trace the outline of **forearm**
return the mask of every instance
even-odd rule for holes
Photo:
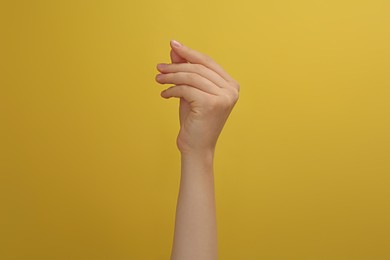
[[[214,151],[197,155],[195,154],[181,154],[181,175],[180,188],[177,205],[174,239],[171,260],[217,260],[217,234],[216,213],[214,187],[213,162]]]

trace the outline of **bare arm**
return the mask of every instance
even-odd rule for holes
[[[175,84],[161,93],[161,97],[168,98],[175,97],[180,99],[180,130],[177,140],[177,145],[181,153],[181,175],[180,188],[177,205],[174,237],[171,260],[217,260],[217,232],[213,167],[214,153],[218,137],[230,113],[238,99],[239,87],[238,83],[233,79],[216,63],[208,56],[182,45],[171,42],[171,56],[172,64],[158,64],[158,70],[162,73],[155,78],[160,84]]]
[[[179,195],[177,205],[175,229],[174,239],[171,260],[181,259],[196,259],[213,260],[217,259],[217,233],[214,192],[213,159],[213,153],[198,156],[182,155],[181,160],[181,178]]]

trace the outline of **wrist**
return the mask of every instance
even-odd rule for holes
[[[178,136],[177,141],[177,146],[182,156],[189,157],[199,157],[197,158],[214,156],[215,146],[216,148],[216,143],[212,144],[211,143],[207,144],[204,144],[204,142],[195,142],[197,141],[186,142],[182,141]]]
[[[213,173],[214,150],[215,149],[208,149],[210,150],[196,151],[190,151],[182,152],[181,150],[181,157],[182,169],[186,171],[185,172],[189,171],[194,172],[202,172]]]
[[[195,150],[196,149],[190,150],[180,150],[181,157],[183,158],[187,158],[193,160],[204,160],[202,161],[209,160],[213,160],[215,152],[215,149],[213,148],[209,148],[211,149]]]

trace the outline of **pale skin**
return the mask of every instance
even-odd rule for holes
[[[227,72],[210,57],[175,41],[171,41],[171,64],[160,63],[156,66],[160,73],[156,77],[156,81],[161,84],[172,84],[175,85],[161,92],[162,97],[168,99],[173,97],[180,99],[179,113],[180,129],[177,139],[177,146],[181,155],[181,174],[180,187],[176,211],[176,217],[171,260],[214,260],[218,259],[217,240],[217,229],[214,184],[214,171],[213,166],[215,150],[218,138],[239,96],[240,85]]]

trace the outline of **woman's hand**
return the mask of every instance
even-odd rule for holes
[[[239,96],[239,84],[212,59],[208,56],[181,44],[175,41],[171,41],[171,54],[172,64],[158,64],[157,68],[161,73],[156,76],[156,81],[162,84],[173,84],[175,85],[161,92],[162,98],[169,98],[173,97],[180,98],[180,106],[179,110],[180,124],[180,130],[177,140],[177,146],[182,154],[202,154],[205,152],[214,152],[217,140],[230,113],[237,101]]]

